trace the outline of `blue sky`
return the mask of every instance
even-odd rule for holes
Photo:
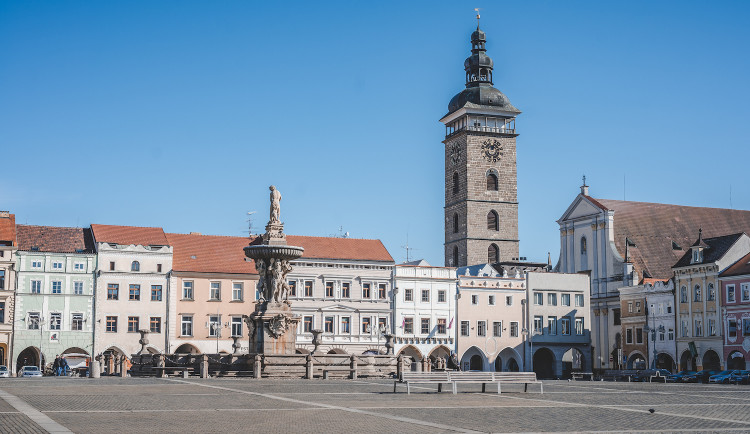
[[[284,196],[281,213],[288,233],[327,236],[346,230],[355,238],[381,238],[397,262],[405,259],[407,233],[413,256],[441,265],[443,258],[443,116],[450,98],[464,87],[463,61],[469,53],[469,36],[476,25],[472,8],[482,7],[482,27],[488,34],[488,52],[495,62],[495,84],[523,112],[517,120],[521,254],[532,260],[558,259],[559,237],[556,222],[578,192],[584,172],[594,197],[729,208],[735,208],[750,209],[750,185],[747,181],[750,55],[750,2],[558,2],[297,2],[171,1],[87,2],[0,1],[0,147],[3,165],[0,175],[0,208],[14,211],[20,223],[72,226],[94,223],[160,226],[171,232],[244,235],[247,211],[259,211],[253,225],[259,230],[267,221],[268,185],[276,184]]]

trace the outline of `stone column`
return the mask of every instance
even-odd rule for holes
[[[208,357],[206,354],[202,354],[200,360],[200,372],[201,378],[209,378],[209,364]]]
[[[358,379],[357,378],[357,363],[356,358],[353,354],[351,357],[350,368],[352,369],[350,378],[354,380]]]
[[[127,357],[123,355],[120,359],[119,366],[119,371],[120,377],[124,377],[123,378],[127,376]]]
[[[400,354],[397,358],[397,376],[399,379],[402,378],[403,372],[404,360],[404,356]]]
[[[314,369],[312,355],[308,354],[306,357],[306,378],[309,379],[313,379],[313,367]]]
[[[253,374],[254,378],[259,379],[261,378],[262,368],[262,362],[260,354],[256,354],[255,356],[253,368]]]
[[[98,355],[91,359],[89,367],[89,377],[92,378],[100,378],[100,361],[101,357],[102,356]]]

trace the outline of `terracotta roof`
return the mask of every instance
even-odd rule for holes
[[[168,241],[162,228],[156,227],[142,227],[126,226],[106,225],[92,224],[91,227],[96,242],[114,243],[122,245],[141,245],[145,246],[156,245],[169,245]]]
[[[16,245],[16,235],[15,214],[9,214],[9,217],[0,217],[0,243]]]
[[[219,236],[166,233],[169,245],[173,246],[173,270],[180,271],[215,273],[248,274],[258,274],[252,261],[245,261],[245,256],[243,248],[249,244],[249,239],[245,237]]]
[[[733,276],[740,275],[750,275],[750,253],[749,253],[729,267],[722,273],[721,272],[721,277]]]
[[[380,240],[327,237],[299,236],[289,235],[286,242],[290,245],[303,247],[305,250],[302,258],[370,261],[395,262],[385,247]]]
[[[90,228],[84,228],[59,227],[47,226],[22,225],[17,225],[18,249],[24,251],[31,251],[34,249],[43,252],[70,253],[94,253],[95,251],[93,239]]]
[[[600,199],[594,199],[605,209],[614,211],[614,240],[618,251],[624,259],[626,237],[635,242],[637,247],[629,247],[630,256],[636,269],[642,277],[651,277],[666,280],[672,276],[671,268],[685,253],[698,235],[698,229],[703,228],[703,237],[715,237],[733,233],[743,232],[750,233],[750,211],[722,209]],[[673,250],[672,241],[682,248]]]
[[[609,209],[606,207],[598,201],[598,200],[586,195],[582,195],[588,200],[595,205],[604,210],[605,210]]]

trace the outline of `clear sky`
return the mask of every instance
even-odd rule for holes
[[[165,231],[245,235],[247,211],[257,211],[253,224],[260,231],[268,218],[268,185],[275,184],[283,194],[282,215],[287,233],[328,236],[347,230],[353,238],[381,238],[396,261],[404,261],[407,235],[415,256],[439,266],[443,261],[443,116],[450,98],[464,87],[463,61],[470,52],[469,37],[476,25],[473,8],[480,6],[489,55],[495,60],[495,85],[523,112],[517,120],[521,255],[544,262],[549,250],[555,263],[560,252],[557,221],[578,192],[584,173],[594,197],[729,208],[735,208],[750,209],[748,122],[750,118],[750,2],[632,1],[321,2],[177,1],[109,2],[0,1],[0,208],[15,212],[19,223],[71,226],[99,223],[164,227]]]

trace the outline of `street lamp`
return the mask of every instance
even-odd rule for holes
[[[216,353],[218,356],[219,352],[219,342],[220,334],[222,327],[226,327],[225,328],[229,326],[228,322],[223,324],[223,326],[221,322],[212,322],[210,326],[212,330],[216,337]]]

